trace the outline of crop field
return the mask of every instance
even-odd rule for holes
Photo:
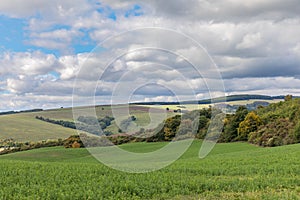
[[[169,108],[171,111],[179,109],[184,110],[190,111],[198,109],[207,108],[213,104],[183,104],[179,105],[146,105],[151,108],[156,108],[165,109]],[[255,102],[260,101],[271,103],[276,103],[283,100],[278,99],[272,100],[262,100],[254,99],[250,99],[248,100],[241,100],[225,102],[219,103],[221,104],[236,105],[242,105],[251,104]],[[217,103],[215,104],[220,104],[218,103]]]
[[[138,118],[140,117],[142,122],[147,120],[149,119],[148,114],[149,110],[151,107],[147,105],[129,105],[123,104],[125,105],[115,105],[111,106],[111,105],[96,106],[95,109],[96,113],[98,117],[112,116],[113,115],[112,110],[116,113],[123,115],[127,114],[127,109],[129,109],[129,114],[132,115],[137,115],[137,119]],[[62,109],[48,110],[41,112],[31,113],[28,115],[40,115],[44,117],[49,118],[67,120],[73,120],[72,108],[64,108]],[[75,108],[77,112],[82,112],[83,115],[88,113],[85,111],[88,110],[93,109],[93,107],[79,107]],[[157,113],[163,113],[161,108],[156,108]]]
[[[249,100],[245,100],[233,101],[227,102],[227,104],[232,105],[244,105],[253,103],[257,101],[261,101],[271,103],[277,103],[284,100],[279,99],[269,100],[261,100],[255,99],[251,99]]]
[[[173,164],[161,170],[144,174],[132,174],[113,170],[99,163],[90,155],[86,149],[65,149],[61,147],[57,147],[38,149],[0,156],[0,199],[300,199],[300,144],[271,148],[262,148],[244,143],[235,143],[217,144],[211,153],[204,159],[198,159],[198,152],[202,141],[195,141],[185,154]],[[120,146],[124,149],[133,152],[148,152],[162,147],[167,143],[133,143]]]
[[[178,110],[178,109],[190,111],[204,108],[208,108],[210,104],[183,104],[181,105],[146,105],[149,106],[151,108],[157,108],[162,109],[166,110],[165,109],[169,108],[172,113],[174,110]]]

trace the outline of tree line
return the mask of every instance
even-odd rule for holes
[[[268,147],[299,143],[300,141],[300,99],[287,95],[284,101],[273,103],[267,106],[260,106],[254,110],[248,110],[246,106],[239,106],[235,113],[226,115],[224,119],[220,137],[218,138],[218,142],[229,142],[244,141],[261,146]],[[210,125],[215,122],[210,119],[217,114],[222,114],[222,111],[216,107],[209,107],[174,116],[167,119],[157,127],[153,129],[143,129],[131,135],[123,134],[108,135],[108,139],[114,144],[121,144],[129,142],[143,142],[172,141],[176,136],[176,139],[182,139],[194,137],[200,139],[204,139],[208,131]],[[93,126],[97,123],[102,123],[107,125],[114,119],[106,117],[106,119],[102,120],[92,118],[82,117],[77,121]],[[129,124],[137,119],[133,116],[131,116],[122,123],[123,129],[126,130],[129,126]]]
[[[293,99],[289,94],[285,99],[286,100],[277,103],[273,103],[267,106],[261,106],[254,110],[250,111],[244,106],[239,106],[234,114],[227,114],[224,120],[224,125],[220,136],[217,142],[224,142],[247,141],[254,144],[267,147],[270,147],[298,143],[300,142],[300,99],[298,98]],[[157,134],[147,139],[147,141],[171,141],[176,135],[193,135],[197,138],[204,139],[208,130],[209,125],[212,123],[211,118],[213,112],[222,112],[216,108],[211,108],[196,111],[193,111],[180,116],[180,114],[167,119],[161,127],[157,127],[161,130]],[[194,127],[195,120],[197,120],[198,127]]]
[[[223,122],[224,124],[218,142],[227,142],[246,141],[253,144],[266,147],[270,147],[298,143],[300,142],[300,99],[287,95],[284,100],[277,103],[273,103],[267,106],[260,106],[254,110],[248,110],[246,106],[239,106],[234,114],[227,114]],[[131,135],[129,140],[125,135],[114,138],[114,142],[119,139],[119,143],[131,141],[145,141],[149,142],[164,141],[172,141],[175,137],[183,139],[194,137],[201,139],[204,139],[212,122],[211,120],[212,114],[221,113],[222,111],[216,107],[216,108],[208,107],[210,108],[192,111],[181,115],[175,116],[167,119],[155,129],[149,130],[141,130],[135,134]]]
[[[105,135],[107,136],[113,134],[109,131],[105,130],[107,127],[111,125],[111,123],[114,119],[113,117],[107,116],[98,119],[94,117],[88,116],[79,116],[77,120],[78,120],[78,123],[72,122],[73,121],[57,120],[53,119],[45,118],[41,116],[36,116],[35,118],[46,122],[63,126],[63,127],[75,129],[83,131],[100,136],[101,135]]]

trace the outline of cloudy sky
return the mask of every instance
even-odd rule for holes
[[[72,105],[72,95],[76,98],[77,104],[88,104],[93,94],[97,103],[106,104],[111,102],[134,101],[169,101],[207,98],[212,89],[215,95],[230,94],[247,94],[283,95],[288,94],[300,95],[300,5],[298,0],[254,0],[245,2],[238,0],[174,0],[170,1],[160,0],[52,0],[11,0],[0,2],[0,111],[36,108],[68,107]],[[212,83],[219,83],[222,76],[223,91]]]

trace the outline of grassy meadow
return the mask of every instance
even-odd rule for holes
[[[44,148],[0,156],[0,199],[300,199],[300,144],[271,148],[263,148],[244,143],[231,143],[217,144],[211,153],[204,159],[198,159],[198,152],[202,141],[195,141],[185,154],[178,160],[166,168],[154,172],[143,174],[133,174],[116,171],[101,164],[90,155],[86,149],[65,149],[61,147]],[[162,147],[166,143],[131,143],[120,146],[124,149],[133,152],[149,152]]]
[[[41,116],[45,118],[48,118],[57,120],[74,121],[73,117],[72,108],[64,108],[60,109],[47,110],[39,112],[22,113],[6,115],[0,115],[0,139],[12,138],[17,141],[21,142],[34,141],[38,141],[50,139],[64,139],[72,135],[77,134],[77,131],[73,129],[63,127],[59,125],[49,123],[36,119],[35,120],[35,116]],[[150,123],[150,117],[148,113],[151,108],[147,106],[141,106],[129,105],[129,111],[130,115],[134,115],[137,120],[135,121],[138,125],[145,126]],[[96,113],[99,118],[107,116],[112,116],[112,106],[96,106]],[[113,108],[115,112],[124,116],[124,120],[129,117],[126,114],[127,105],[114,105]],[[172,111],[164,113],[166,111],[159,108],[155,108],[156,112],[153,119],[157,118],[161,119],[160,115],[164,114],[165,119],[176,114]],[[113,133],[118,133],[118,127],[114,120],[112,123],[106,130],[110,131]],[[153,123],[158,124],[163,121],[157,121]],[[84,107],[76,109],[82,109],[84,112],[85,108]]]
[[[77,133],[76,130],[72,129],[65,128],[61,126],[44,122],[39,120],[35,119],[35,113],[22,113],[20,114],[4,115],[0,116],[0,139],[12,138],[17,141],[21,142],[34,141],[39,141],[43,140],[52,139],[66,138],[69,136]]]

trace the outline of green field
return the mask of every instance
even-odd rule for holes
[[[0,199],[271,199],[300,199],[300,144],[271,148],[262,148],[244,143],[235,143],[217,144],[211,153],[204,159],[198,159],[198,153],[201,142],[196,140],[188,151],[178,160],[171,165],[161,170],[144,174],[131,174],[117,171],[100,164],[90,155],[86,149],[66,149],[58,147],[39,149],[0,156]],[[133,143],[120,146],[128,151],[137,152],[148,152],[162,147],[167,143]]]
[[[35,119],[34,113],[24,113],[20,114],[4,115],[0,116],[0,139],[12,138],[17,141],[23,142],[32,141],[38,141],[50,139],[57,139],[61,138],[62,139],[66,138],[71,135],[77,133],[76,130],[62,127],[62,126],[52,124]]]

